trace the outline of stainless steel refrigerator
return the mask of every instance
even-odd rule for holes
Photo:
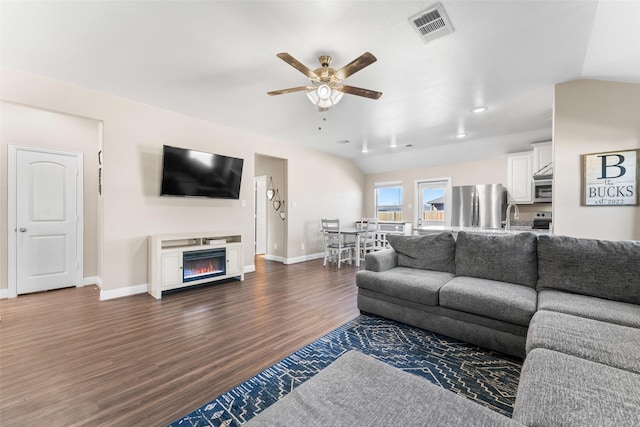
[[[490,184],[484,185],[457,186],[452,187],[452,203],[451,226],[470,227],[501,228],[501,224],[504,214],[505,193],[502,184]]]

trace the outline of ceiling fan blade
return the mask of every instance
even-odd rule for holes
[[[267,94],[272,96],[277,95],[286,94],[301,91],[314,89],[314,87],[312,86],[299,86],[301,87],[297,87],[279,90],[267,92]]]
[[[338,80],[343,80],[360,70],[373,63],[377,61],[377,59],[374,55],[369,52],[365,52],[365,53],[340,69],[335,72],[334,75]]]
[[[377,99],[381,97],[383,93],[375,91],[356,87],[345,85],[341,85],[339,86],[335,86],[334,89],[344,93],[365,97],[373,99]]]
[[[310,79],[314,81],[319,82],[320,78],[315,72],[307,67],[303,64],[287,53],[283,52],[284,53],[278,53],[277,56],[278,57],[296,69],[304,74]]]

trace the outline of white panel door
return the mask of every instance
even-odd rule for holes
[[[267,198],[266,194],[267,188],[267,176],[260,176],[255,178],[255,221],[256,255],[266,253],[267,241]]]
[[[26,150],[16,150],[16,280],[17,294],[22,294],[78,285],[77,236],[77,224],[78,160],[76,156]]]

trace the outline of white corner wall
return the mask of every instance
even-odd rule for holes
[[[137,292],[147,283],[147,236],[152,234],[214,230],[228,230],[241,233],[243,238],[245,267],[253,267],[254,247],[254,194],[253,185],[255,152],[287,160],[288,198],[286,259],[295,259],[316,251],[319,244],[319,220],[324,211],[338,214],[347,221],[354,221],[361,216],[364,175],[351,161],[320,153],[244,131],[201,120],[131,101],[18,71],[4,68],[0,73],[3,100],[66,114],[95,119],[102,122],[103,164],[103,246],[97,249],[101,258],[103,291],[113,295],[126,295],[128,289]],[[212,200],[159,197],[162,144],[185,147],[243,158],[244,164],[240,200]],[[6,142],[2,141],[0,187],[6,189]],[[2,193],[0,227],[6,231],[6,191]],[[6,250],[4,246],[0,252],[0,266],[6,266]],[[4,269],[0,290],[7,287]],[[332,208],[323,208],[323,203],[331,204]],[[300,242],[308,242],[302,251]]]
[[[581,162],[583,154],[640,148],[640,84],[622,83],[592,80],[579,80],[557,85],[555,89],[554,112],[554,179],[553,212],[554,233],[577,237],[617,240],[640,240],[640,206],[581,206],[582,176]]]

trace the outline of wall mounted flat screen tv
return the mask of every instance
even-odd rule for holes
[[[161,191],[162,196],[181,196],[228,199],[239,199],[243,165],[243,159],[164,145],[163,150],[163,161]]]

